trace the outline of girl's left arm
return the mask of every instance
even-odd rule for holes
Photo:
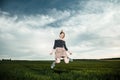
[[[69,51],[68,52],[68,48],[66,46],[66,42],[64,45],[65,50],[71,55],[73,54]]]

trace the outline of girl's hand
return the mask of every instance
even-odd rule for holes
[[[66,51],[71,55],[73,54],[69,51]]]
[[[72,55],[71,51],[69,54]]]
[[[55,51],[55,50],[54,48],[50,54],[51,56]]]
[[[51,51],[50,55],[54,54],[52,53]]]

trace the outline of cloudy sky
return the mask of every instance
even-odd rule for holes
[[[1,0],[0,3],[0,59],[4,58],[31,60],[49,60],[54,59],[54,55],[49,55],[53,47],[54,40],[57,39],[62,28],[65,31],[66,35],[65,39],[68,49],[74,54],[69,56],[76,59],[94,59],[107,58],[120,57],[120,1],[118,0]]]

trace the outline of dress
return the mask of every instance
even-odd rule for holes
[[[55,40],[54,44],[53,49],[55,49],[55,58],[58,58],[67,57],[67,55],[66,51],[68,51],[68,47],[67,49],[65,41],[61,40],[62,39],[58,39],[56,40]]]

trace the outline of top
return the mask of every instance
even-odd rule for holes
[[[62,47],[63,48],[64,47],[66,51],[68,51],[68,47],[67,49],[65,41],[58,39],[59,40],[55,40],[54,44],[53,49],[56,49],[56,47]]]

